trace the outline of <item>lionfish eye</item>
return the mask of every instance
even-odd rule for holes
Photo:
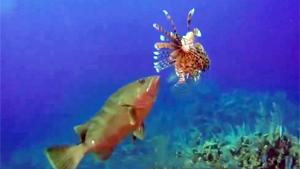
[[[138,80],[138,81],[140,84],[144,84],[145,83],[145,79],[140,79],[142,80]]]

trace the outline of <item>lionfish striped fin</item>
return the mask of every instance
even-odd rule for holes
[[[153,26],[154,28],[163,34],[168,38],[173,41],[176,41],[177,40],[176,36],[173,32],[169,32],[165,30],[162,26],[156,23],[154,23]]]
[[[187,28],[189,32],[191,29],[191,23],[193,15],[194,15],[195,9],[194,8],[190,10],[187,17]]]
[[[170,14],[165,10],[163,10],[163,12],[165,15],[167,19],[170,23],[172,27],[174,33],[178,32],[177,31],[176,25]]]
[[[169,51],[165,50],[162,50],[158,51],[154,51],[153,54],[154,54],[153,58],[156,60],[161,60],[166,58],[169,57],[170,53]]]
[[[193,30],[193,34],[198,37],[201,37],[202,35],[201,31],[197,28],[194,28]]]
[[[154,67],[157,72],[161,72],[160,71],[165,69],[171,66],[173,66],[171,65],[175,62],[173,61],[172,61],[167,58],[164,59],[157,62],[154,62]]]
[[[198,51],[204,53],[205,53],[205,50],[202,44],[198,42],[196,44],[195,42],[195,46],[194,44],[196,51]]]
[[[170,52],[166,50],[162,50],[160,51],[156,51],[152,52],[154,53],[154,59],[159,61],[152,63],[154,64],[154,68],[155,68],[157,72],[161,72],[160,71],[169,67],[173,65],[172,64],[176,61],[174,60],[170,57]]]
[[[162,41],[166,41],[166,39],[164,35],[160,35],[160,40]]]
[[[165,42],[158,42],[154,44],[154,48],[158,50],[163,49],[175,49],[175,47],[173,43]]]

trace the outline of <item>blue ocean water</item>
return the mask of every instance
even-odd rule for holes
[[[74,144],[78,142],[72,126],[83,123],[95,114],[109,96],[120,87],[142,77],[157,74],[153,67],[153,44],[159,40],[159,33],[151,27],[154,22],[160,23],[166,28],[171,28],[161,10],[167,10],[172,16],[181,34],[186,34],[186,17],[189,10],[195,8],[195,14],[191,24],[200,29],[203,35],[199,40],[206,50],[211,61],[210,69],[202,75],[201,80],[195,84],[191,82],[181,88],[174,87],[175,81],[171,79],[175,69],[170,68],[160,73],[161,77],[161,88],[155,105],[146,121],[146,140],[132,145],[129,138],[118,146],[110,159],[105,162],[95,162],[89,157],[85,158],[79,168],[143,168],[150,168],[157,163],[168,165],[172,162],[173,143],[183,142],[180,134],[187,135],[194,127],[201,132],[204,138],[225,133],[228,128],[223,126],[242,126],[251,132],[264,128],[256,125],[262,118],[284,126],[289,133],[299,137],[300,130],[299,47],[299,1],[295,0],[284,1],[274,0],[254,1],[250,0],[228,1],[216,0],[212,1],[204,0],[168,0],[164,1],[112,0],[45,0],[41,1],[23,0],[2,0],[0,9],[1,21],[1,169],[28,168],[36,169],[51,168],[43,152],[47,146],[61,144]],[[143,160],[143,165],[136,163]]]

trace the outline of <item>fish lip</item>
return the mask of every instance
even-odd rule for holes
[[[157,88],[159,86],[160,80],[160,76],[156,75],[151,77],[153,78],[153,81],[151,83],[151,85],[155,85]]]
[[[160,76],[158,75],[152,75],[154,76],[150,76],[146,78],[151,79],[150,86],[155,85],[153,84],[158,84],[160,81]]]
[[[150,94],[152,96],[153,94],[153,97],[157,95],[157,91],[159,87],[160,81],[160,76],[156,75],[153,76],[147,77],[151,79],[151,82],[150,82],[148,87],[147,88],[146,92]]]
[[[147,78],[158,79],[161,77],[158,75],[151,75],[153,76],[150,76]]]
[[[154,78],[156,82],[159,82],[160,80],[160,76],[156,75],[152,77]]]

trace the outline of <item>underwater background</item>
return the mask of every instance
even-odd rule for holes
[[[43,150],[49,146],[61,144],[73,144],[79,141],[73,130],[73,126],[83,123],[93,116],[109,96],[120,87],[139,78],[156,74],[153,64],[153,44],[159,40],[159,33],[151,27],[154,22],[162,24],[166,28],[170,28],[161,10],[167,10],[172,16],[181,35],[186,34],[186,17],[189,10],[195,8],[192,26],[201,29],[202,36],[199,40],[206,50],[211,61],[210,69],[202,75],[200,81],[189,83],[181,87],[175,87],[174,69],[170,68],[160,73],[161,77],[161,86],[157,100],[149,116],[145,121],[146,131],[145,140],[132,144],[129,136],[117,147],[110,159],[104,162],[99,162],[91,155],[82,160],[79,168],[132,169],[214,168],[271,168],[264,164],[269,162],[270,150],[284,149],[284,168],[299,168],[300,138],[299,45],[299,0],[266,0],[262,1],[244,0],[167,0],[163,1],[153,0],[23,0],[1,0],[1,163],[3,169],[51,169]],[[289,150],[276,146],[275,141],[284,144],[290,142]],[[259,154],[257,149],[266,144],[268,148]],[[247,152],[249,156],[245,157],[238,149]],[[226,154],[226,149],[230,149],[230,153]]]

